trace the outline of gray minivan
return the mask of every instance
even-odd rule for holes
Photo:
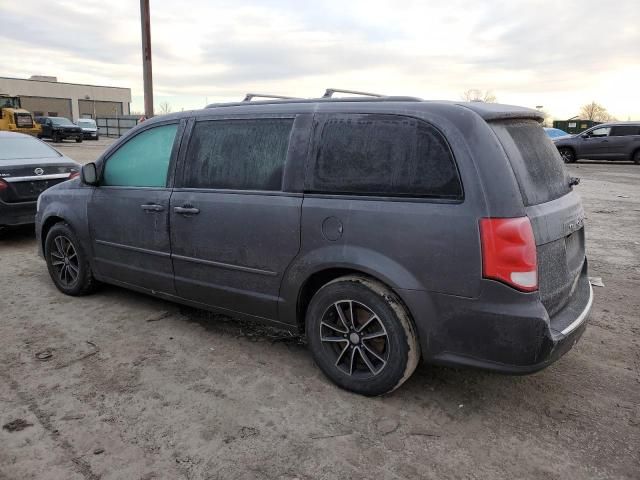
[[[189,305],[304,332],[316,364],[338,386],[369,396],[393,391],[411,375],[420,359],[437,364],[479,367],[518,375],[543,369],[569,350],[583,333],[592,301],[585,254],[583,208],[556,148],[543,131],[538,111],[506,105],[419,100],[412,97],[356,97],[256,101],[211,105],[201,110],[165,115],[143,122],[107,149],[97,161],[83,166],[80,179],[54,186],[39,197],[36,234],[54,284],[67,295],[87,295],[98,282],[106,282]]]
[[[599,124],[577,135],[567,136],[552,139],[565,163],[573,163],[581,159],[623,161],[632,161],[636,164],[640,164],[640,122],[633,122],[629,121]]]

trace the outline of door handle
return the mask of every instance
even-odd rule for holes
[[[160,212],[164,210],[164,206],[156,204],[144,204],[140,206],[144,211],[149,212]]]
[[[194,215],[199,213],[201,211],[197,208],[193,207],[174,207],[174,212],[179,214],[186,215]]]

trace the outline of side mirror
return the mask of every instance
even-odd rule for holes
[[[586,133],[584,133],[580,135],[581,137],[585,139],[590,137],[590,134]]]
[[[91,162],[82,166],[81,171],[81,177],[82,183],[93,186],[95,186],[98,184],[98,180],[97,169],[95,163]]]

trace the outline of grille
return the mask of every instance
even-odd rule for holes
[[[584,230],[580,229],[568,236],[537,247],[539,286],[541,300],[551,317],[561,310],[570,298],[576,278],[582,268],[584,261]]]

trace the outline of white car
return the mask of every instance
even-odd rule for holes
[[[92,119],[88,119],[82,118],[77,120],[76,125],[82,129],[83,134],[83,138],[86,139],[98,140],[99,138],[98,128],[96,122]]]

